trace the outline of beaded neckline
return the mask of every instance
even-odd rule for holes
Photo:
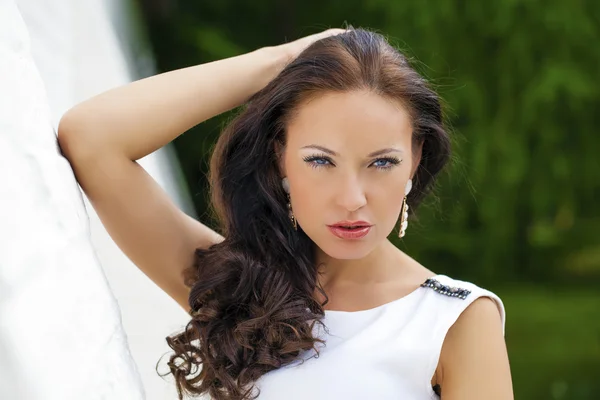
[[[430,288],[439,293],[451,297],[456,297],[463,300],[472,292],[468,290],[463,288],[453,287],[446,285],[441,284],[439,281],[433,278],[429,278],[420,286]]]

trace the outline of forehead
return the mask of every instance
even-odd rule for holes
[[[412,129],[410,117],[407,111],[399,102],[368,91],[353,91],[349,92],[327,92],[300,103],[287,125],[287,136],[288,146],[301,146],[309,142],[332,146],[339,148],[350,145],[375,147],[379,145],[407,145],[411,143]]]

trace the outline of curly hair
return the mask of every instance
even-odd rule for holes
[[[412,213],[450,157],[450,139],[444,127],[440,99],[424,79],[409,64],[407,58],[389,44],[382,35],[362,29],[350,29],[345,33],[320,40],[308,47],[263,89],[250,98],[244,108],[224,130],[217,141],[210,163],[211,200],[226,240],[205,249],[196,249],[194,266],[185,272],[185,284],[191,288],[189,302],[192,318],[183,331],[166,339],[173,352],[168,364],[175,379],[179,396],[207,394],[215,400],[244,400],[259,397],[252,393],[258,378],[299,358],[303,352],[316,348],[320,338],[313,336],[315,323],[323,325],[324,306],[314,298],[315,289],[328,298],[318,283],[315,244],[300,228],[296,231],[289,220],[286,194],[282,188],[275,143],[285,144],[286,122],[304,100],[323,93],[368,90],[399,102],[408,110],[413,126],[413,144],[422,146],[422,158],[413,179],[413,188],[408,197]]]

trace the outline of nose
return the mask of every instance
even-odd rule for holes
[[[347,211],[352,212],[357,210],[364,206],[367,202],[366,193],[364,185],[357,175],[350,176],[340,177],[339,184],[336,189],[338,205],[346,209]]]

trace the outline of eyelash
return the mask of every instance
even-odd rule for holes
[[[329,167],[333,165],[332,160],[327,156],[323,154],[314,155],[305,157],[304,156],[303,160],[308,163],[313,168]],[[383,157],[375,160],[374,162],[382,161],[386,161],[390,164],[386,166],[376,166],[375,168],[382,170],[388,170],[399,164],[400,160],[396,157]],[[318,160],[325,160],[330,163],[329,165],[325,164],[318,164],[313,161]]]

